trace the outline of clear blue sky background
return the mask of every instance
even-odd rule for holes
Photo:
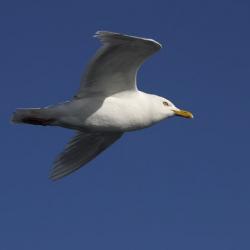
[[[120,250],[181,250],[185,249],[200,250],[250,250],[250,162],[249,158],[250,128],[250,6],[249,1],[187,1],[183,0],[171,1],[96,1],[15,1],[2,2],[0,8],[1,119],[0,196],[0,250],[50,250],[54,249],[95,250],[99,249]],[[65,129],[34,126],[16,126],[9,123],[10,114],[18,107],[39,107],[63,101],[71,97],[78,88],[81,71],[100,44],[92,36],[96,30],[107,30],[154,38],[163,44],[164,48],[143,66],[139,73],[139,86],[142,90],[165,96],[179,106],[192,111],[196,118],[192,120],[174,118],[142,131],[127,134],[119,141],[85,168],[59,182],[51,182],[47,177],[53,160],[74,133]]]

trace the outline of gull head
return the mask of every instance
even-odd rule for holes
[[[185,118],[193,118],[193,114],[189,111],[177,108],[171,101],[167,99],[162,97],[156,96],[154,102],[157,106],[157,112],[159,116],[163,119],[174,116],[177,116]]]

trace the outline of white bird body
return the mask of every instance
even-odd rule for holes
[[[52,126],[58,126],[73,129],[77,131],[76,135],[68,144],[64,152],[61,153],[56,160],[52,171],[51,178],[55,180],[63,177],[78,169],[94,158],[121,137],[125,132],[146,128],[162,120],[175,115],[192,118],[192,113],[178,109],[173,103],[166,99],[156,95],[148,94],[138,90],[136,82],[137,71],[146,59],[160,49],[161,45],[157,42],[151,39],[142,38],[104,31],[100,31],[95,34],[103,44],[91,61],[86,71],[81,80],[80,89],[71,101],[56,105],[43,108],[17,109],[12,118],[13,123],[26,123],[35,125]]]
[[[163,98],[139,91],[124,91],[105,98],[102,96],[94,96],[77,99],[52,107],[48,107],[56,120],[53,125],[85,131],[100,132],[126,132],[146,128],[170,116],[174,115],[174,111],[168,111],[162,104]]]

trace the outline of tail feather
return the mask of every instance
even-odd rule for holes
[[[31,108],[27,109],[17,109],[14,113],[11,119],[12,122],[18,124],[23,123],[35,125],[42,125],[44,126],[49,125],[54,122],[54,121],[55,120],[48,116],[48,110],[44,108]]]

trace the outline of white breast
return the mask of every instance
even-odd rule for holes
[[[145,99],[139,94],[135,92],[128,95],[117,95],[111,96],[105,99],[102,106],[85,120],[84,124],[88,127],[94,128],[98,130],[107,131],[128,131],[135,130],[143,128],[150,126],[153,122],[151,113],[148,104],[149,103],[145,104]],[[135,93],[138,96],[135,99]]]

